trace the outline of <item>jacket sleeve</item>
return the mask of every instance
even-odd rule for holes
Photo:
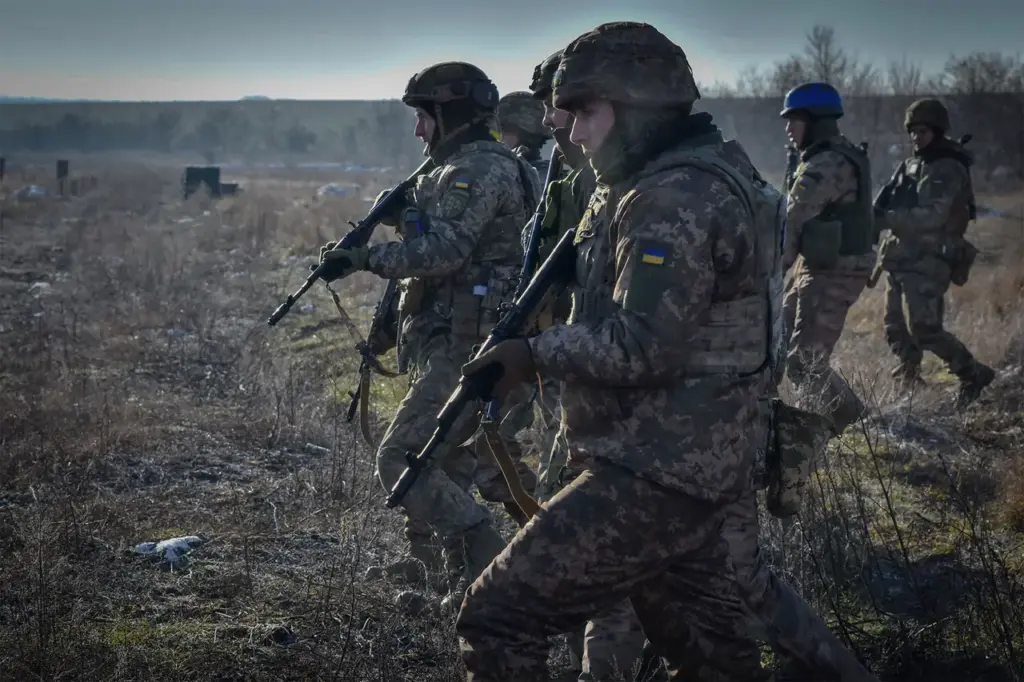
[[[480,163],[462,165],[448,174],[444,186],[439,188],[433,215],[428,214],[429,228],[417,235],[400,242],[391,242],[371,246],[366,268],[382,278],[433,277],[444,277],[459,271],[468,263],[486,226],[494,221],[502,202],[502,192],[514,181],[518,187],[518,176],[509,179],[508,164],[496,163],[492,163],[486,168]]]
[[[955,159],[942,159],[926,166],[924,173],[918,182],[917,192],[918,200],[915,206],[886,210],[884,217],[884,226],[900,239],[913,238],[915,234],[932,233],[941,230],[949,219],[957,196],[961,194],[966,181],[966,177],[962,167]]]
[[[663,186],[636,194],[627,202],[609,233],[617,236],[613,249],[615,281],[613,296],[614,313],[597,322],[554,326],[530,340],[537,370],[561,380],[601,386],[621,387],[666,385],[683,375],[697,330],[707,318],[716,280],[716,265],[727,268],[736,258],[737,244],[749,228],[749,219],[740,201],[716,179],[706,194],[694,195]],[[714,197],[707,201],[696,196]]]

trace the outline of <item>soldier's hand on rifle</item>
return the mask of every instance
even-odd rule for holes
[[[482,381],[494,371],[493,365],[501,365],[501,374],[487,396],[487,386],[480,386],[485,393],[484,398],[494,398],[501,401],[511,392],[527,381],[531,381],[537,375],[529,343],[524,339],[514,339],[501,342],[469,362],[462,367],[462,375],[470,380],[476,379]]]
[[[326,281],[330,282],[347,277],[356,272],[366,268],[369,247],[365,246],[348,249],[333,249],[337,242],[329,242],[324,246],[320,248],[319,259],[319,265],[310,266],[311,271],[321,267],[320,277]]]

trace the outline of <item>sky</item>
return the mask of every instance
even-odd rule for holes
[[[905,58],[931,72],[940,70],[949,55],[981,50],[1017,54],[1023,49],[1024,3],[1019,0],[651,0],[508,1],[400,0],[0,0],[0,95],[127,100],[231,100],[253,95],[295,99],[383,99],[400,97],[410,76],[432,63],[450,60],[468,61],[484,69],[502,93],[527,88],[534,65],[578,35],[605,21],[636,20],[651,23],[685,49],[699,82],[733,82],[744,67],[754,64],[768,65],[802,49],[806,32],[816,23],[833,26],[841,45],[858,58],[880,64]]]

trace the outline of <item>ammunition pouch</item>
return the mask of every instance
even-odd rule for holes
[[[841,251],[843,233],[842,222],[835,220],[826,220],[818,218],[807,221],[804,225],[800,235],[800,252],[807,266],[813,269],[827,269],[834,268],[838,263]]]
[[[455,289],[451,295],[451,323],[453,335],[457,338],[485,339],[500,319],[502,313],[501,306],[503,302],[510,300],[516,287],[518,266],[482,264],[478,266],[476,276],[471,281],[477,282],[469,289]]]
[[[831,431],[829,421],[823,416],[788,405],[774,397],[771,401],[769,440],[765,461],[766,505],[771,514],[780,518],[785,518],[799,513],[803,500],[805,488],[815,463],[822,456]]]

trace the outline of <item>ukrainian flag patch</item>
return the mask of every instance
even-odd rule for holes
[[[665,260],[665,251],[663,248],[655,247],[646,247],[642,250],[641,259],[644,264],[657,265],[663,265]]]
[[[453,185],[454,189],[460,189],[464,190],[469,188],[470,182],[468,177],[459,177],[454,180]]]

